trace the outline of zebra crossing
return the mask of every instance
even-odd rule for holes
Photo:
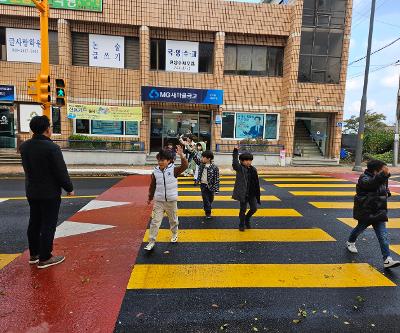
[[[346,190],[356,186],[346,180],[324,175],[304,174],[275,174],[260,177],[263,194],[262,205],[254,217],[253,228],[244,232],[238,232],[238,203],[230,199],[233,187],[221,186],[220,194],[215,197],[213,213],[214,219],[210,222],[204,222],[200,190],[189,178],[179,178],[179,206],[180,228],[179,243],[171,248],[168,224],[164,221],[159,233],[157,250],[148,257],[143,254],[134,267],[127,288],[129,290],[158,290],[223,288],[344,288],[393,287],[397,285],[377,269],[366,262],[339,261],[330,263],[324,262],[296,262],[290,261],[281,263],[259,260],[253,263],[245,262],[232,263],[228,260],[215,263],[211,254],[207,253],[207,248],[218,246],[219,254],[226,252],[222,258],[229,258],[229,250],[241,244],[262,247],[267,253],[270,246],[288,247],[297,245],[306,247],[306,251],[312,251],[314,246],[322,251],[331,251],[333,247],[339,252],[343,250],[343,243],[338,244],[336,237],[330,234],[324,220],[311,221],[306,214],[295,207],[301,197],[325,198],[330,197],[351,197],[355,192]],[[352,201],[307,201],[309,209],[352,209]],[[174,257],[183,245],[186,251],[193,248],[190,258],[196,258],[195,262],[183,261],[184,254]],[[234,176],[222,176],[223,185],[234,184]],[[347,218],[337,217],[348,227],[354,224]],[[400,202],[391,202],[390,208],[400,208]],[[400,225],[400,219],[389,222],[389,226]],[[312,189],[299,191],[293,190],[300,187]],[[148,230],[143,241],[147,242]]]

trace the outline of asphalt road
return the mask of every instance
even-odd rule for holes
[[[25,195],[23,178],[0,178],[0,254],[7,254],[20,253],[28,248],[26,233],[29,219],[29,206],[27,201],[23,198]],[[78,178],[74,177],[72,180],[74,185],[77,198],[63,199],[60,210],[59,220],[59,224],[66,220],[84,206],[96,196],[100,194],[118,182],[122,178]],[[2,199],[13,198],[2,203]],[[78,198],[81,196],[91,196],[87,198]]]
[[[263,242],[258,241],[242,242],[234,239],[221,242],[182,241],[177,244],[158,243],[153,253],[147,254],[142,250],[137,259],[136,266],[143,265],[144,270],[136,274],[134,269],[114,332],[310,332],[398,332],[400,328],[400,290],[397,286],[400,282],[400,268],[385,272],[378,243],[373,231],[367,230],[357,243],[360,255],[352,255],[343,247],[352,228],[336,219],[345,217],[349,218],[353,215],[350,209],[318,209],[308,203],[314,201],[324,201],[336,203],[353,201],[351,196],[333,196],[332,191],[344,192],[353,191],[353,188],[341,188],[342,185],[352,185],[347,181],[314,182],[300,179],[291,181],[262,181],[262,187],[266,190],[263,194],[274,195],[282,201],[274,202],[263,201],[261,208],[293,208],[303,217],[255,217],[252,228],[259,230],[274,229],[320,229],[333,238],[333,241]],[[215,217],[213,221],[205,222],[200,217],[180,217],[180,230],[188,232],[186,237],[190,237],[190,231],[217,229],[228,229],[237,230],[238,217]],[[300,274],[293,274],[287,271],[294,264],[306,264],[318,274],[325,264],[339,265],[338,271],[322,274],[322,277],[307,276],[303,279]],[[347,264],[365,263],[370,265],[366,274],[356,268],[340,280],[337,273]],[[318,188],[297,188],[300,183],[329,184],[337,184],[338,188],[322,187]],[[201,202],[180,202],[179,209],[201,209]],[[277,265],[263,277],[263,271],[257,271],[253,268],[260,264]],[[237,208],[237,202],[214,202],[214,208]],[[292,195],[289,191],[321,191],[325,193],[310,196]],[[400,244],[400,236],[397,229],[390,229],[391,244]],[[229,263],[232,269],[227,275],[220,277],[220,266]],[[382,278],[394,286],[375,286],[375,282]],[[312,285],[327,282],[339,285],[335,287],[320,287]],[[280,188],[273,184],[293,184],[293,188]],[[203,273],[205,265],[215,265],[209,273]],[[399,210],[391,210],[391,217],[400,217]],[[247,271],[239,271],[242,264],[251,265]],[[353,287],[354,282],[366,281],[364,286]],[[261,280],[268,280],[265,287],[257,287]],[[184,287],[187,280],[198,288]],[[183,192],[179,195],[200,195],[192,192]],[[295,287],[302,283],[310,283],[309,287]],[[168,222],[164,219],[162,228],[168,229]],[[158,276],[149,271],[156,266]],[[231,286],[236,283],[242,283],[241,287]],[[400,197],[394,197],[392,201],[398,202]],[[400,259],[398,255],[393,252],[394,259]],[[268,285],[272,279],[277,285]],[[222,191],[219,195],[231,195]],[[288,280],[294,283],[288,288]],[[194,185],[180,185],[186,188]]]

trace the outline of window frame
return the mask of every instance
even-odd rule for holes
[[[140,124],[142,122],[137,121],[138,125],[138,135],[126,135],[126,125],[127,121],[120,121],[123,122],[123,130],[124,134],[120,135],[114,134],[91,134],[92,130],[92,120],[88,120],[89,122],[89,134],[87,133],[77,133],[76,130],[76,120],[78,119],[74,119],[73,122],[73,134],[86,135],[86,136],[95,137],[105,137],[124,138],[140,138],[141,131]],[[82,119],[80,120],[84,120],[86,119]]]
[[[225,51],[227,47],[234,47],[236,52],[236,70],[226,70],[224,65],[224,75],[248,76],[261,77],[268,77],[283,78],[283,65],[285,54],[285,47],[283,46],[254,45],[242,44],[238,44],[226,43],[224,46],[224,54],[225,56]],[[250,60],[251,62],[250,69],[247,73],[243,73],[243,71],[237,69],[238,61],[238,47],[246,46],[251,48],[251,53]],[[254,48],[265,48],[266,56],[266,71],[253,71],[253,52]],[[280,72],[280,75],[270,75],[271,72],[270,67],[270,50],[276,49],[282,53],[282,64],[281,71],[275,66],[273,73]]]
[[[223,111],[221,117],[222,115],[221,130],[221,140],[241,141],[245,139],[241,138],[235,138],[236,134],[236,125],[237,119],[236,114],[241,113],[247,114],[262,115],[264,116],[264,131],[263,140],[275,141],[279,141],[280,133],[280,113],[276,112],[253,112],[231,111]],[[276,138],[274,139],[265,139],[265,131],[266,127],[265,124],[265,120],[267,115],[276,115],[277,117],[277,129]],[[223,114],[225,113],[232,114],[233,112],[234,116],[234,121],[233,138],[228,138],[222,137],[223,125],[224,127]]]

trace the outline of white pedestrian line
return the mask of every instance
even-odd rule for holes
[[[131,203],[129,202],[107,201],[97,200],[96,200],[92,200],[85,206],[79,210],[79,212],[93,210],[118,206],[127,205]]]
[[[0,199],[0,203],[7,201],[7,199]]]
[[[95,224],[75,222],[66,221],[56,228],[55,238],[59,238],[71,236],[88,233],[114,228],[116,226],[108,225]]]

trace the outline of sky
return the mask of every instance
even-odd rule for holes
[[[400,59],[400,39],[398,42],[371,57],[371,62],[367,100],[367,108],[376,112],[386,114],[388,124],[393,124],[395,120],[396,107],[397,101],[397,92],[399,84],[400,65],[395,66],[391,65]],[[400,0],[376,0],[376,8],[374,28],[372,47],[372,51],[376,50],[400,37]],[[369,23],[369,18],[371,7],[371,0],[353,0],[353,9],[352,28],[350,48],[349,63],[366,55]],[[356,63],[348,68],[344,114],[345,119],[349,118],[353,115],[358,115],[360,110],[360,102],[362,95],[365,66],[365,60]],[[243,2],[248,2],[259,3],[259,0],[237,0]]]

